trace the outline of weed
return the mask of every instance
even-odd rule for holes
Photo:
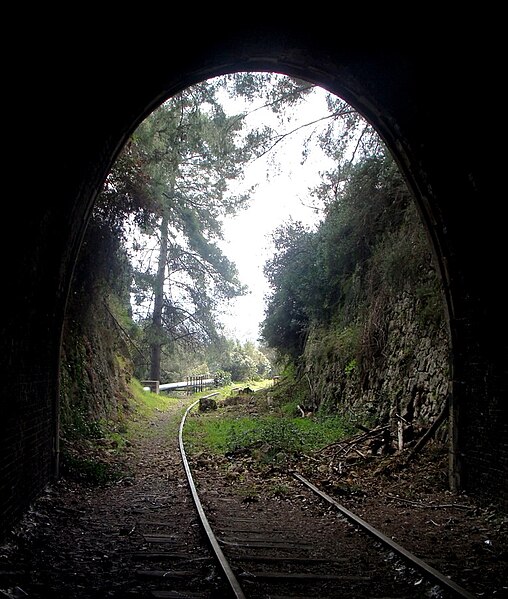
[[[95,485],[101,486],[120,479],[124,474],[112,465],[93,459],[74,456],[67,452],[62,454],[62,471],[68,478]]]
[[[351,427],[346,420],[338,416],[325,416],[313,418],[297,418],[285,416],[266,416],[254,418],[247,417],[233,418],[219,414],[200,416],[189,419],[184,432],[186,440],[190,445],[191,451],[207,450],[219,454],[234,454],[249,453],[258,463],[281,463],[289,456],[295,456],[301,453],[316,451],[328,444],[345,437],[351,432]]]
[[[272,496],[280,498],[285,498],[291,495],[291,490],[289,486],[283,483],[276,483],[271,487],[270,491],[272,495]]]

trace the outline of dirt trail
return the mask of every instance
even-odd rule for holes
[[[150,435],[141,437],[123,454],[122,464],[131,474],[116,482],[103,487],[63,480],[48,489],[33,507],[0,550],[0,588],[8,597],[19,597],[70,598],[114,598],[150,596],[150,589],[176,588],[191,585],[198,589],[202,585],[199,581],[216,576],[210,556],[199,527],[181,463],[176,434],[168,435],[168,424],[173,432],[181,411],[178,406],[165,413],[158,413],[152,423]],[[170,580],[150,580],[146,572],[158,569],[193,572]],[[158,562],[154,553],[170,553]],[[158,543],[146,541],[158,535],[163,539]]]
[[[200,528],[185,477],[178,447],[177,431],[184,404],[189,400],[183,400],[166,411],[154,414],[150,435],[142,435],[121,455],[120,464],[130,474],[118,481],[103,486],[63,479],[48,489],[0,547],[0,597],[19,598],[133,598],[152,597],[151,590],[189,590],[201,597],[224,597],[220,577]],[[334,456],[332,447],[309,460],[300,460],[297,468],[312,481],[380,530],[481,598],[495,599],[508,596],[506,517],[466,496],[456,497],[446,492],[444,455],[434,453],[432,448],[409,468],[401,469],[394,464],[381,468],[378,460],[352,462],[340,475],[340,457]],[[279,473],[258,475],[252,468],[252,460],[237,456],[233,473],[247,485],[258,488],[255,509],[262,512],[263,498],[272,500]],[[214,477],[220,474],[220,459],[212,458]],[[291,510],[291,496],[281,498]],[[452,503],[463,507],[444,507]]]

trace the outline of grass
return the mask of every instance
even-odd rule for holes
[[[63,469],[68,476],[95,484],[104,484],[114,481],[125,474],[117,467],[115,456],[121,456],[128,446],[138,439],[156,434],[157,427],[151,426],[157,413],[171,412],[171,417],[167,418],[164,434],[171,436],[177,436],[181,418],[186,408],[198,398],[213,393],[209,389],[189,396],[178,392],[171,396],[145,391],[139,381],[133,379],[131,383],[131,392],[130,407],[113,421],[99,420],[89,422],[84,420],[80,430],[73,430],[73,435],[62,441],[62,461]],[[214,398],[220,400],[229,396],[235,388],[244,388],[248,386],[252,389],[266,386],[269,382],[256,382],[255,384],[237,383],[212,391],[217,394]]]
[[[189,405],[197,399],[215,393],[213,399],[220,401],[230,396],[234,389],[249,387],[253,390],[261,389],[271,384],[271,380],[240,382],[235,382],[223,387],[215,389],[208,389],[187,396],[184,392],[176,392],[171,396],[162,393],[158,395],[144,390],[140,382],[134,379],[131,386],[133,394],[133,410],[127,421],[128,436],[133,436],[141,434],[150,435],[152,431],[150,423],[155,413],[175,410],[175,417],[168,420],[166,432],[169,435],[176,435],[184,412]]]
[[[277,415],[269,414],[250,416],[232,414],[219,408],[219,410],[205,414],[194,413],[187,420],[184,432],[185,442],[191,453],[206,451],[221,455],[246,452],[261,462],[272,462],[302,453],[311,453],[345,437],[353,432],[353,428],[344,418],[337,416],[316,416],[312,418],[293,417],[291,408],[278,410]]]
[[[114,465],[99,460],[95,458],[89,458],[73,454],[66,451],[63,455],[62,468],[63,472],[67,477],[94,485],[100,486],[120,479],[125,473],[119,468]]]
[[[231,418],[220,415],[216,418],[209,417],[190,419],[186,425],[186,436],[193,439],[196,445],[196,439],[209,449],[217,453],[232,452],[264,442],[269,443],[284,450],[310,452],[318,450],[327,445],[343,438],[352,431],[339,417],[319,418],[315,419],[274,416]]]
[[[114,456],[120,456],[135,439],[153,434],[153,429],[150,425],[156,412],[163,412],[178,404],[178,399],[144,391],[140,382],[133,379],[131,386],[132,397],[129,403],[129,409],[119,413],[115,419],[109,420],[102,419],[89,421],[83,418],[83,422],[78,421],[79,427],[74,426],[70,433],[62,442],[62,471],[70,478],[87,482],[93,484],[102,485],[119,479],[125,474]]]
[[[131,383],[131,388],[133,395],[133,409],[135,414],[143,418],[151,418],[156,411],[160,412],[165,411],[176,404],[178,400],[177,398],[162,394],[158,394],[147,391],[144,390],[141,384],[138,380],[134,379]]]

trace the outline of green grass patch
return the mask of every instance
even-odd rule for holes
[[[239,452],[247,452],[263,461],[273,461],[285,456],[301,453],[311,453],[345,437],[353,432],[352,427],[338,416],[311,418],[296,418],[272,416],[232,418],[218,413],[204,415],[198,414],[188,417],[184,430],[184,438],[190,453],[207,450],[217,454],[225,454]]]
[[[176,398],[166,395],[162,393],[158,394],[144,390],[141,384],[136,378],[131,381],[131,390],[133,394],[133,407],[137,414],[142,416],[151,417],[155,411],[166,411],[178,401]]]
[[[65,452],[62,457],[62,474],[71,479],[97,486],[102,486],[120,479],[125,473],[116,466],[96,459],[73,455],[69,453]]]
[[[180,399],[163,394],[157,394],[144,390],[139,380],[133,379],[131,385],[132,398],[130,404],[130,412],[127,417],[125,423],[125,433],[126,437],[131,439],[139,435],[146,435],[151,434],[151,430],[150,423],[157,412],[165,412],[176,407],[181,401]]]

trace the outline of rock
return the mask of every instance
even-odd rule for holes
[[[208,398],[204,397],[199,400],[199,410],[202,411],[206,411],[215,410],[217,409],[217,405],[216,401],[210,398]]]

